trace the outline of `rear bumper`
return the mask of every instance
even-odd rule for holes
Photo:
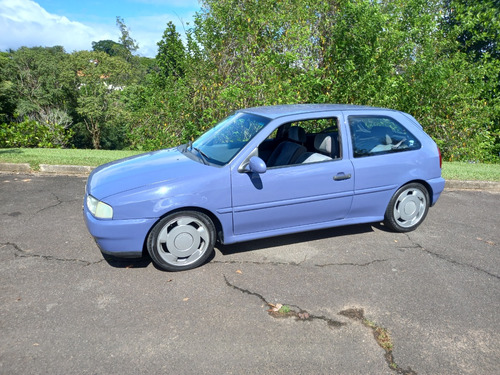
[[[444,189],[445,185],[445,181],[443,178],[439,177],[440,178],[430,179],[432,180],[427,180],[427,182],[430,186],[432,190],[432,201],[430,205],[431,206],[433,206],[437,201],[439,197]]]
[[[156,221],[156,219],[142,219],[120,220],[103,220],[97,219],[84,207],[84,217],[86,225],[90,233],[94,238],[98,246],[103,253],[117,257],[123,257],[132,258],[141,257],[143,252],[144,247],[147,236],[150,230]]]

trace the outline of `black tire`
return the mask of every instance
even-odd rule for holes
[[[214,246],[216,238],[215,229],[211,219],[205,214],[195,211],[184,211],[174,213],[167,216],[162,219],[154,226],[147,239],[147,249],[155,265],[161,269],[168,271],[181,271],[195,268],[205,263],[214,250]]]
[[[411,183],[401,187],[393,196],[390,201],[386,210],[384,223],[389,228],[397,232],[407,232],[415,230],[424,220],[428,212],[430,199],[428,191],[422,184],[416,183]]]

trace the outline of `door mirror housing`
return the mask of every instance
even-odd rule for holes
[[[265,173],[267,169],[266,163],[260,158],[256,156],[252,156],[246,165],[245,164],[241,170],[243,172],[257,173],[260,174]]]

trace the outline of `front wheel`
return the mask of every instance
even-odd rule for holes
[[[429,208],[429,194],[426,188],[422,185],[418,183],[411,183],[400,188],[391,199],[386,210],[384,223],[390,228],[398,232],[408,232],[414,230],[422,223],[426,216]]]
[[[186,270],[198,267],[206,261],[213,251],[216,237],[214,225],[208,216],[202,213],[194,211],[185,211],[171,214],[160,220],[153,228],[148,237],[147,244],[148,251],[153,261],[157,267],[167,271],[177,271]]]

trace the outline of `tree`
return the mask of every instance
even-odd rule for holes
[[[120,44],[128,51],[127,60],[129,60],[132,55],[139,47],[139,46],[133,38],[131,38],[130,33],[127,26],[125,24],[123,18],[119,17],[116,17],[116,24],[117,26],[120,30],[121,34],[119,40]]]
[[[127,83],[126,78],[130,75],[129,66],[123,59],[116,57],[112,57],[103,52],[95,52],[81,51],[72,54],[72,64],[74,73],[76,88],[78,94],[76,112],[81,116],[92,139],[92,144],[95,149],[101,148],[101,138],[103,131],[116,125],[116,121],[119,117],[121,108],[119,98],[120,100],[121,91]]]
[[[13,118],[16,106],[16,100],[15,89],[11,74],[10,75],[8,67],[10,63],[9,53],[5,52],[0,52],[0,124],[8,121]]]
[[[102,40],[98,42],[92,42],[92,47],[93,51],[100,52],[104,52],[111,56],[119,56],[123,57],[128,55],[129,53],[125,46],[111,40]]]
[[[185,62],[185,49],[180,36],[176,29],[175,25],[170,20],[163,34],[162,40],[157,43],[158,47],[158,52],[156,56],[156,61],[160,71],[162,78],[172,77],[179,78],[184,76]]]
[[[73,123],[70,115],[74,102],[74,92],[72,88],[68,56],[62,46],[46,47],[39,47],[29,48],[23,47],[10,53],[10,59],[6,68],[15,92],[16,102],[15,115],[21,119],[25,117],[44,123],[52,125],[60,125],[67,128]]]
[[[129,115],[130,133],[134,147],[151,148],[165,147],[190,140],[235,109],[249,106],[309,102],[351,103],[390,107],[408,112],[415,116],[441,147],[445,160],[494,160],[495,138],[500,149],[498,125],[500,117],[499,94],[500,61],[498,57],[498,0],[473,1],[467,0],[328,0],[264,0],[257,2],[246,0],[204,0],[193,27],[187,31],[184,44],[173,23],[169,22],[159,43],[155,69],[147,68],[151,73],[138,85],[128,85],[120,97]],[[134,44],[122,19],[118,18],[117,23],[122,31],[120,42],[130,54]],[[98,47],[108,51],[113,48],[109,43],[101,43]]]
[[[487,103],[493,125],[485,129],[490,135],[485,143],[486,147],[493,142],[494,144],[491,148],[491,158],[497,158],[500,154],[500,0],[484,0],[480,1],[464,0],[445,0],[444,4],[445,15],[442,26],[450,40],[458,42],[458,49],[463,52],[474,67],[482,71],[482,75],[475,78],[475,84],[482,86],[481,98],[483,102]]]
[[[469,0],[445,0],[444,3],[445,16],[444,21],[444,29],[465,48],[465,52],[471,56],[476,60],[488,55],[495,59],[500,59],[500,0],[483,0],[479,1]]]
[[[223,117],[220,108],[229,110],[239,107],[280,103],[309,102],[339,102],[393,107],[412,113],[439,142],[447,159],[484,160],[486,150],[491,149],[494,129],[496,100],[486,100],[485,91],[492,91],[491,82],[498,83],[497,72],[492,61],[476,63],[465,49],[459,47],[443,28],[444,0],[340,0],[325,2],[314,0],[298,1],[294,0],[270,1],[204,0],[201,11],[197,16],[193,33],[201,49],[203,62],[192,76],[194,99],[200,99],[194,105],[203,109],[197,115],[201,123],[211,122],[212,117]],[[479,19],[484,20],[486,14],[494,14],[489,11],[480,13]],[[472,15],[479,7],[471,7],[466,13]],[[467,40],[484,40],[484,36]],[[465,0],[456,0],[465,3],[478,3]],[[494,39],[488,30],[488,41]],[[488,98],[498,98],[498,93]]]

